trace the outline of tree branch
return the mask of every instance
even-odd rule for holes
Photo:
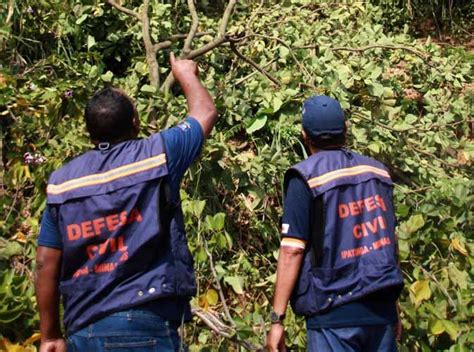
[[[275,78],[257,64],[252,59],[248,58],[239,52],[236,47],[234,41],[230,40],[230,47],[233,52],[240,58],[252,66],[276,85],[281,87],[281,83]]]
[[[343,47],[335,47],[329,48],[333,51],[342,51],[361,52],[372,49],[381,48],[381,49],[400,50],[404,50],[409,52],[417,56],[424,61],[430,66],[432,66],[432,64],[427,60],[429,59],[416,50],[413,49],[409,47],[398,45],[389,45],[373,44],[375,45],[371,45],[364,47],[359,48]]]
[[[9,0],[8,5],[8,10],[7,17],[5,21],[5,23],[7,26],[10,22],[14,14],[14,0]]]
[[[239,339],[234,329],[224,324],[217,318],[213,312],[209,311],[205,311],[199,308],[192,308],[192,314],[196,316],[202,320],[210,329],[219,335],[223,337],[233,341],[246,349],[250,351],[264,351],[261,346],[256,346],[249,342],[248,341]]]
[[[256,37],[271,40],[277,41],[279,43],[289,49],[290,54],[292,57],[294,61],[306,77],[306,79],[311,80],[309,81],[313,80],[312,76],[311,75],[306,68],[297,58],[293,51],[293,48],[283,40],[277,37],[254,33],[249,33],[249,34],[245,36],[245,38],[250,37]]]
[[[154,48],[155,52],[168,48],[175,42],[181,39],[186,39],[188,35],[189,34],[176,34],[154,45]],[[206,32],[201,32],[195,33],[194,38],[198,38],[203,36],[212,34],[213,33],[208,31]]]
[[[226,338],[231,338],[234,331],[231,327],[227,327],[227,329],[219,328],[213,318],[217,319],[218,318],[212,317],[212,316],[210,312],[205,312],[202,310],[198,308],[193,308],[192,310],[192,314],[197,316],[212,330],[218,334]]]
[[[252,72],[246,76],[245,76],[234,83],[234,86],[236,86],[242,83],[248,79],[252,77],[258,73],[258,71],[254,71]],[[276,61],[276,59],[272,59],[272,60],[268,62],[268,63],[261,67],[264,69],[272,64]]]
[[[188,34],[185,41],[182,52],[183,55],[187,55],[191,50],[191,45],[197,31],[199,21],[197,13],[194,2],[194,0],[187,0],[189,9],[192,19],[192,24]]]
[[[118,4],[113,0],[106,0],[108,4],[109,4],[118,10],[130,16],[134,17],[140,21],[142,20],[141,15],[138,13],[134,11],[122,6]]]
[[[228,40],[227,38],[226,31],[229,21],[237,0],[230,0],[224,12],[219,28],[217,36],[215,39],[202,47],[191,51],[186,55],[181,58],[185,59],[193,59],[200,56],[217,47],[221,45]],[[169,90],[172,86],[174,82],[174,77],[170,71],[165,81],[162,85],[160,89],[165,92]]]
[[[149,8],[149,0],[144,0],[143,10],[142,15],[142,31],[143,39],[145,47],[147,64],[148,64],[150,80],[150,84],[158,89],[160,83],[159,72],[159,67],[158,62],[156,58],[156,53],[155,48],[152,41],[150,33],[150,24],[148,12]]]
[[[222,302],[225,314],[227,319],[231,324],[231,325],[235,327],[236,325],[231,315],[228,307],[226,301],[217,273],[215,269],[212,255],[209,250],[208,247],[207,242],[204,238],[204,248],[208,257],[209,258],[211,271],[213,275],[215,283],[215,287],[217,288],[220,299]]]

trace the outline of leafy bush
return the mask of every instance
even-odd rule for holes
[[[444,48],[432,43],[430,38],[414,39],[407,30],[387,34],[382,8],[363,2],[339,3],[293,0],[280,4],[260,6],[251,2],[238,4],[226,31],[234,39],[233,49],[227,42],[200,58],[202,79],[215,98],[221,117],[215,132],[206,144],[201,160],[190,169],[184,182],[182,196],[190,247],[195,257],[199,292],[192,305],[204,312],[213,312],[231,327],[228,339],[213,333],[197,317],[185,336],[192,350],[234,350],[238,344],[262,345],[275,277],[283,171],[306,155],[300,140],[300,107],[305,97],[323,93],[336,97],[346,110],[350,123],[350,147],[385,162],[396,181],[395,194],[402,265],[406,283],[401,299],[404,334],[401,351],[423,351],[438,350],[467,351],[474,340],[469,324],[472,320],[473,228],[473,117],[472,55],[461,48]],[[13,14],[7,22],[8,8],[0,12],[4,25],[0,32],[0,119],[4,173],[0,205],[4,215],[0,221],[0,250],[1,280],[0,333],[12,340],[21,342],[39,328],[32,285],[33,260],[40,216],[45,205],[45,188],[49,173],[69,159],[90,147],[81,116],[85,103],[94,91],[107,84],[121,87],[136,100],[145,136],[184,118],[186,103],[176,87],[168,95],[150,84],[140,24],[107,4],[91,1],[14,2]],[[167,1],[150,6],[151,36],[158,43],[177,33],[187,33],[192,20],[184,3]],[[213,40],[225,3],[215,9],[208,1],[198,5],[200,35],[192,44],[197,48]],[[305,346],[304,322],[290,313],[287,319],[288,343],[298,350]],[[183,42],[178,40],[156,54],[162,81],[168,72],[168,51],[179,53]],[[257,64],[266,76],[236,55],[234,49]],[[140,1],[128,1],[126,5],[139,11]],[[231,320],[225,313],[221,292],[230,311]]]

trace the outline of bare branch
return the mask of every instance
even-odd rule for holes
[[[186,39],[188,35],[189,34],[176,34],[154,45],[154,50],[157,52],[164,49],[168,48],[175,42],[181,39]],[[208,31],[206,32],[201,32],[195,33],[194,38],[198,38],[203,36],[212,34],[213,33]]]
[[[150,80],[151,85],[158,88],[160,83],[159,74],[159,67],[158,62],[156,58],[156,52],[151,38],[150,31],[150,24],[148,12],[149,8],[149,0],[144,0],[144,3],[142,15],[142,32],[146,53],[146,58],[149,70]]]
[[[329,48],[333,51],[342,51],[361,52],[372,49],[380,48],[384,49],[397,50],[404,50],[409,52],[417,56],[429,65],[429,66],[434,67],[428,60],[428,58],[419,52],[418,51],[406,46],[396,45],[391,45],[373,44],[375,45],[371,45],[364,47],[359,48],[343,47],[335,47]]]
[[[249,342],[248,341],[239,339],[235,333],[234,329],[222,323],[215,315],[212,311],[205,311],[199,308],[192,308],[192,314],[198,317],[213,331],[219,335],[223,337],[233,341],[246,349],[250,351],[264,351],[261,346],[256,346]]]
[[[224,12],[219,29],[217,37],[212,41],[202,47],[198,49],[193,50],[186,55],[181,58],[185,59],[193,59],[200,56],[221,45],[228,40],[226,33],[226,29],[228,25],[229,21],[237,0],[230,0]],[[174,77],[170,71],[165,81],[162,85],[160,89],[166,92],[171,88],[174,83]]]
[[[277,86],[281,86],[281,83],[264,69],[261,67],[251,59],[245,56],[238,51],[233,41],[230,41],[230,46],[232,51],[240,58],[252,66],[258,71],[265,76]]]
[[[230,19],[230,17],[236,4],[237,0],[230,0],[224,12],[218,32],[219,36],[225,36],[227,26]]]
[[[7,26],[10,22],[13,16],[14,12],[14,0],[9,0],[8,6],[8,10],[7,17],[5,21],[5,23]]]
[[[306,80],[307,78],[310,82],[313,79],[311,75],[306,68],[297,58],[293,51],[293,48],[283,40],[279,38],[274,36],[270,36],[254,33],[249,33],[249,34],[245,36],[245,38],[250,37],[257,37],[265,39],[277,41],[279,43],[289,49],[290,55],[292,56],[293,60],[297,65],[302,72],[306,75]]]
[[[108,4],[109,4],[118,10],[130,16],[134,17],[140,21],[142,20],[140,14],[134,11],[120,5],[113,0],[106,0]]]
[[[187,55],[191,50],[191,45],[197,31],[199,21],[197,13],[194,2],[194,0],[188,0],[188,5],[192,18],[192,24],[184,44],[182,54],[183,52],[183,56]]]
[[[231,338],[232,334],[225,331],[224,331],[217,326],[216,325],[212,318],[210,318],[209,313],[207,313],[200,309],[192,309],[192,314],[196,315],[197,316],[212,330],[218,334],[226,338]],[[229,330],[233,331],[230,327]]]
[[[231,325],[235,327],[236,325],[231,315],[228,307],[226,301],[216,270],[215,270],[213,258],[208,248],[207,242],[204,238],[204,248],[208,257],[209,258],[211,271],[213,275],[215,283],[215,287],[217,288],[220,299],[223,305],[224,311],[227,319],[231,324]]]
[[[234,85],[235,86],[236,86],[242,83],[248,79],[252,77],[258,73],[258,71],[253,71],[253,72],[235,82]],[[277,60],[275,59],[274,59],[270,61],[262,67],[264,69],[271,65],[272,64]]]

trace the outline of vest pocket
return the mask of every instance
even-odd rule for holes
[[[317,302],[313,287],[311,276],[312,276],[310,268],[306,267],[301,273],[297,285],[294,290],[291,297],[292,307],[293,311],[297,314],[307,316],[314,314],[317,306]]]

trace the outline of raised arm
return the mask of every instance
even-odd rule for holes
[[[218,114],[212,98],[207,90],[200,81],[197,64],[191,60],[184,60],[176,59],[171,52],[170,61],[173,74],[180,85],[187,100],[188,110],[188,115],[196,119],[200,124],[204,134],[206,137],[209,135],[217,120]]]

